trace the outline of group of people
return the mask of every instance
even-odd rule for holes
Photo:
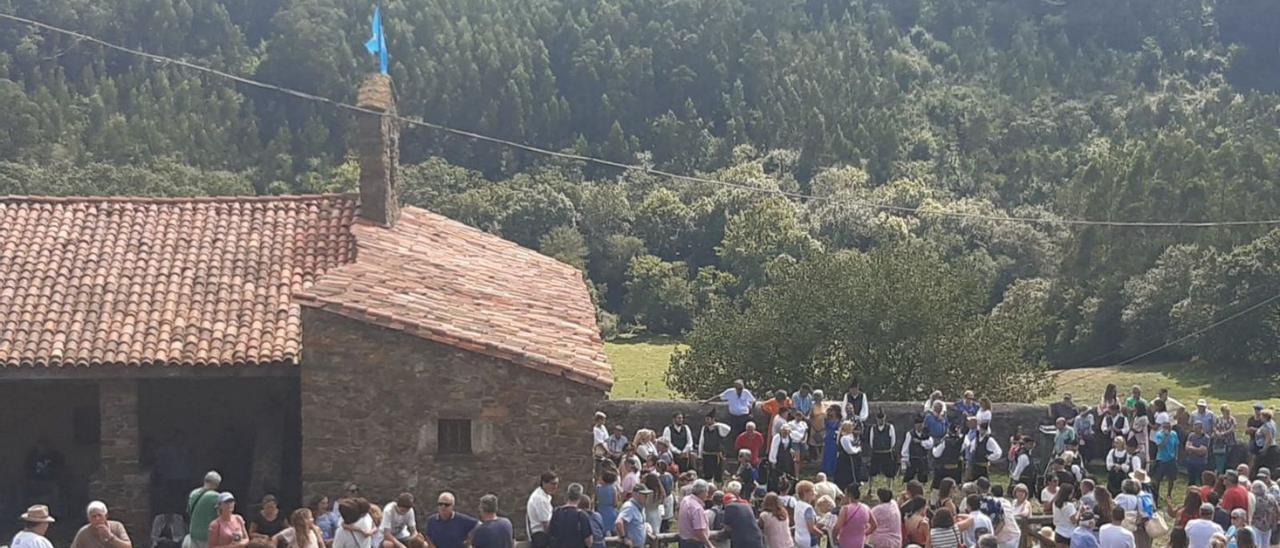
[[[694,485],[707,484],[703,504],[711,525],[727,508],[726,500],[752,508],[765,542],[772,547],[769,516],[787,515],[795,535],[808,526],[797,517],[814,510],[820,522],[805,538],[831,540],[831,529],[822,527],[821,520],[834,515],[843,526],[853,501],[882,477],[886,488],[875,491],[881,502],[868,509],[868,540],[876,529],[892,537],[880,546],[949,545],[947,528],[952,528],[956,545],[976,546],[983,535],[965,539],[965,532],[989,532],[997,546],[1018,541],[1017,517],[1050,516],[1054,525],[1042,534],[1052,544],[1115,547],[1150,546],[1153,538],[1169,534],[1173,543],[1190,528],[1191,547],[1209,547],[1194,514],[1211,506],[1223,539],[1233,545],[1247,535],[1255,547],[1280,543],[1280,530],[1273,534],[1280,512],[1271,511],[1280,501],[1280,487],[1269,477],[1280,457],[1273,411],[1258,403],[1242,430],[1226,404],[1213,413],[1204,399],[1187,409],[1162,390],[1149,402],[1136,385],[1124,399],[1109,385],[1096,407],[1076,405],[1069,394],[1050,406],[1049,422],[1037,432],[1025,433],[1019,426],[1003,445],[993,432],[992,404],[968,391],[954,403],[935,390],[906,431],[900,434],[854,380],[837,399],[829,400],[821,390],[774,391],[769,399],[759,402],[741,380],[733,386],[703,403],[727,402],[728,417],[709,411],[696,426],[677,413],[668,425],[627,436],[620,423],[609,428],[607,415],[596,413],[593,435],[597,463],[596,508],[606,525],[624,526],[622,510],[632,506],[646,518],[645,530],[655,535],[677,526],[686,499]],[[1175,479],[1183,470],[1201,498],[1176,508],[1169,504]],[[991,486],[992,465],[1001,461],[1008,467],[1010,483]],[[899,474],[906,483],[902,494],[892,491]],[[941,541],[929,534],[941,524]],[[1165,524],[1163,509],[1177,518]],[[1053,445],[1037,452],[1038,443]]]
[[[750,487],[759,483],[774,491],[783,482],[794,486],[801,477],[804,464],[811,461],[840,487],[852,484],[872,488],[879,477],[892,489],[898,476],[928,482],[937,490],[940,480],[949,477],[957,482],[989,476],[992,465],[1004,458],[1004,450],[992,431],[992,403],[967,391],[949,406],[936,391],[908,431],[900,433],[881,409],[872,414],[873,406],[855,379],[837,399],[827,400],[823,391],[804,385],[792,393],[780,389],[760,403],[741,380],[706,402],[726,401],[729,415],[722,420],[714,409],[702,416],[702,425],[690,425],[683,413],[676,413],[660,431],[643,427],[629,437],[619,423],[609,428],[606,414],[597,412],[593,428],[593,445],[598,464],[614,467],[623,478],[630,472],[656,471],[659,476],[696,470],[700,478],[717,483],[729,476]],[[758,407],[766,423],[759,426],[752,417]]]
[[[1230,407],[1223,403],[1214,414],[1206,400],[1199,399],[1191,409],[1169,396],[1167,389],[1160,390],[1156,398],[1149,401],[1143,397],[1141,387],[1133,385],[1127,398],[1118,396],[1116,385],[1107,386],[1096,407],[1076,407],[1069,394],[1050,408],[1057,420],[1055,455],[1061,453],[1068,444],[1086,461],[1103,459],[1108,478],[1108,485],[1113,491],[1125,474],[1140,469],[1149,475],[1155,487],[1154,492],[1158,502],[1162,486],[1165,497],[1171,496],[1175,479],[1184,472],[1190,485],[1199,485],[1206,470],[1220,474],[1243,463],[1255,470],[1280,466],[1280,448],[1274,411],[1259,403],[1253,404],[1253,414],[1247,418],[1242,432]]]
[[[357,484],[348,484],[343,495],[332,503],[324,496],[314,498],[310,505],[285,513],[274,496],[267,494],[256,508],[243,514],[237,511],[237,499],[231,492],[219,490],[223,478],[217,471],[209,471],[202,484],[188,495],[184,514],[163,514],[156,517],[151,526],[151,548],[465,548],[514,548],[515,532],[510,520],[500,516],[497,495],[485,495],[478,500],[478,518],[455,509],[455,495],[450,492],[439,493],[435,511],[427,516],[420,530],[413,495],[405,492],[380,507],[361,495]],[[107,519],[107,505],[96,501],[87,505],[87,523],[76,536],[70,548],[132,548],[133,544],[125,528],[120,522]],[[8,548],[53,548],[45,533],[54,519],[46,505],[35,505],[20,517],[24,527],[13,539]]]

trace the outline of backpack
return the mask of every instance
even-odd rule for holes
[[[986,497],[981,500],[980,510],[990,519],[995,530],[991,532],[993,534],[1001,529],[1005,518],[1004,513],[1003,506],[1000,501],[992,497]]]

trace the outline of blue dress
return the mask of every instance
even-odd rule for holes
[[[606,531],[611,531],[618,515],[618,510],[615,504],[616,484],[596,485],[596,496],[597,510],[604,525]]]
[[[840,421],[827,419],[824,423],[825,430],[823,459],[822,464],[822,471],[826,474],[830,481],[834,480],[836,474],[837,464],[839,456],[838,433]]]

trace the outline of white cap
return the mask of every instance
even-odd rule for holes
[[[1205,399],[1199,399],[1196,404],[1199,407],[1207,407],[1208,403]]]

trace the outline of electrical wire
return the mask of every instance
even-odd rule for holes
[[[777,189],[765,189],[738,183],[675,173],[640,165],[629,164],[583,155],[546,149],[526,144],[455,128],[415,118],[408,118],[358,106],[317,95],[260,81],[178,59],[115,44],[86,34],[16,15],[0,13],[0,18],[97,44],[106,48],[136,56],[162,64],[179,66],[253,87],[268,90],[301,99],[326,104],[336,108],[362,114],[388,117],[407,125],[425,128],[461,137],[495,144],[545,156],[611,167],[627,171],[644,173],[679,181],[708,184],[748,191],[772,194],[800,200],[825,201],[878,210],[919,215],[928,215],[999,222],[1013,222],[1037,225],[1054,225],[1155,228],[1201,228],[1263,226],[1280,225],[1280,219],[1209,221],[1123,221],[1062,218],[1064,219],[979,214],[920,207],[911,207],[805,194]]]
[[[1156,347],[1107,366],[1098,366],[1095,371],[1073,380],[1073,383],[1079,383],[1101,375],[1115,373],[1109,369],[1129,364],[1168,348],[1197,337],[1211,330],[1280,299],[1280,293],[1272,296],[1213,322],[1206,326],[1174,340],[1167,342]],[[1073,369],[1064,369],[1059,372],[1071,371]]]

